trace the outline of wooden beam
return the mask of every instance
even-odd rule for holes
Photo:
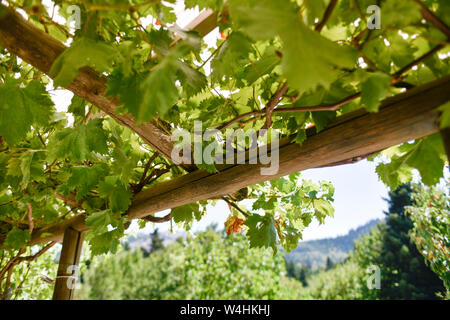
[[[84,234],[81,232],[77,231],[70,227],[67,227],[64,231],[62,250],[60,256],[58,269],[54,289],[53,300],[72,300],[74,294],[78,271],[78,266],[81,253]]]
[[[204,37],[218,27],[218,13],[209,9],[203,11],[193,20],[183,28],[190,30],[194,30],[200,33]],[[222,11],[220,16],[225,17],[229,15],[228,8],[226,5]]]
[[[338,118],[319,133],[310,133],[308,139],[301,145],[282,142],[279,151],[279,170],[277,174],[268,176],[260,175],[260,169],[265,166],[257,164],[228,165],[215,175],[201,170],[159,184],[136,195],[128,212],[129,220],[143,217],[167,209],[232,193],[244,187],[308,169],[349,162],[360,159],[370,154],[407,141],[420,138],[439,132],[437,122],[439,115],[438,107],[450,100],[450,75],[385,100],[378,113],[368,113],[361,109]],[[84,222],[84,214],[60,224],[33,232],[31,244],[41,243],[52,240],[59,240],[64,229],[69,226],[81,231],[88,229]],[[45,233],[50,233],[53,235],[41,237]]]

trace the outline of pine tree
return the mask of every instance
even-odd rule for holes
[[[335,263],[332,261],[330,257],[327,257],[326,264],[326,270],[329,270],[335,267]]]
[[[383,299],[437,299],[436,293],[445,291],[443,284],[437,275],[425,264],[423,256],[419,252],[410,237],[409,232],[413,227],[413,223],[405,212],[405,206],[412,205],[411,195],[412,189],[409,183],[401,186],[395,190],[390,192],[387,201],[389,205],[389,210],[385,213],[387,218],[385,223],[378,225],[376,232],[372,232],[366,239],[362,239],[358,246],[355,242],[355,251],[358,256],[358,260],[362,262],[363,267],[367,267],[370,265],[375,265],[379,267],[381,271],[381,289],[377,293],[377,297]]]
[[[164,241],[160,236],[157,228],[152,233],[150,239],[151,239],[150,254],[156,251],[160,250],[164,248]]]

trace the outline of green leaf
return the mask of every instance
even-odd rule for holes
[[[131,204],[131,198],[132,194],[122,182],[119,177],[115,176],[107,176],[104,181],[100,182],[98,187],[98,191],[102,197],[108,199],[109,207],[113,213],[122,213],[126,211]]]
[[[296,135],[294,139],[294,142],[300,145],[302,145],[304,141],[305,141],[307,137],[306,134],[306,130],[302,129]]]
[[[184,1],[186,9],[192,8],[196,8],[194,7],[198,6],[200,10],[205,9],[212,9],[216,11],[222,8],[223,0],[186,0]]]
[[[68,112],[72,113],[75,117],[78,117],[83,119],[84,121],[86,110],[86,105],[87,105],[86,101],[82,98],[81,98],[76,95],[74,95],[68,108]]]
[[[315,88],[319,85],[328,88],[337,76],[337,68],[352,68],[356,61],[356,52],[353,48],[339,45],[323,37],[318,33],[306,27],[297,14],[298,9],[288,0],[274,1],[267,0],[243,2],[239,0],[229,1],[231,17],[246,33],[256,40],[265,40],[279,36],[284,44],[282,63],[282,70],[291,88],[304,92]]]
[[[133,74],[127,77],[123,73],[122,69],[120,68],[114,70],[110,76],[108,81],[107,86],[106,96],[114,97],[118,97],[119,104],[123,106],[126,110],[136,118],[138,118],[140,105],[143,100],[143,96],[144,92],[140,86],[146,77],[147,73],[141,74]]]
[[[263,194],[253,203],[252,208],[254,210],[262,209],[266,211],[270,211],[275,209],[278,203],[277,199],[275,198],[271,198],[267,199],[265,196],[265,194]]]
[[[76,200],[78,201],[85,197],[89,191],[94,189],[98,185],[100,180],[108,174],[108,169],[106,164],[98,164],[91,167],[73,167],[72,170],[71,175],[67,182],[67,186],[69,190],[76,190]]]
[[[158,30],[154,29],[152,29],[148,34],[148,36],[154,50],[159,54],[163,56],[167,56],[169,53],[170,49],[170,45],[173,41],[169,34],[168,30],[162,28]]]
[[[207,80],[204,74],[183,62],[178,61],[179,73],[179,78],[183,88],[183,90],[186,94],[188,98],[201,92],[205,88],[207,84]]]
[[[277,249],[277,234],[274,222],[272,216],[263,216],[256,214],[252,214],[246,221],[244,224],[248,227],[247,233],[246,234],[249,240],[251,247],[271,247],[276,253]]]
[[[73,42],[71,46],[62,53],[54,62],[50,71],[50,75],[54,80],[55,86],[67,87],[77,76],[80,68],[87,66],[95,68],[95,70],[101,73],[111,71],[114,62],[119,61],[121,58],[119,51],[109,44],[93,40],[93,39],[82,37]]]
[[[450,101],[439,107],[440,112],[441,110],[441,115],[439,121],[440,125],[440,129],[444,129],[445,128],[450,127]]]
[[[10,158],[7,168],[8,168],[7,174],[12,176],[21,177],[21,189],[24,190],[28,185],[32,176],[36,176],[38,177],[42,175],[42,164],[40,163],[33,162],[35,152],[31,151],[27,151],[15,156]]]
[[[382,22],[382,27],[385,28],[391,26],[400,28],[418,22],[422,19],[421,9],[419,4],[414,1],[410,0],[387,0],[383,3],[380,14]]]
[[[377,112],[381,101],[388,95],[390,84],[391,78],[390,76],[380,72],[375,72],[370,75],[361,85],[361,104],[370,112]]]
[[[319,222],[323,224],[325,222],[325,218],[328,216],[333,217],[334,215],[334,209],[332,205],[327,201],[322,199],[314,199],[313,201],[313,205],[315,209],[315,216],[319,221]]]
[[[186,228],[189,228],[191,224],[195,217],[198,221],[200,219],[201,215],[200,207],[198,203],[192,203],[186,205],[180,206],[172,209],[171,212],[173,219],[175,223],[179,224],[183,223]]]
[[[275,48],[269,47],[265,52],[261,58],[247,66],[244,72],[244,76],[246,80],[248,85],[251,85],[261,77],[267,74],[270,74],[275,67],[279,64],[281,60],[279,56],[275,52]]]
[[[139,107],[138,115],[137,119],[139,123],[151,120],[155,114],[159,114],[162,118],[176,102],[179,97],[179,91],[175,84],[177,70],[174,61],[168,58],[167,58],[155,68],[144,81],[141,86],[143,91],[144,89],[143,98]]]
[[[97,119],[91,119],[88,124],[83,124],[74,128],[66,128],[59,132],[57,132],[50,142],[49,145],[55,157],[60,158],[71,158],[72,160],[79,161],[88,160],[93,158],[92,153],[95,152],[102,154],[106,154],[108,149],[107,146],[107,135],[102,126],[103,119],[95,118]]]
[[[16,144],[25,138],[27,134],[30,130],[32,125],[35,127],[44,126],[49,123],[54,111],[53,103],[46,92],[44,85],[36,81],[32,81],[24,88],[19,85],[18,81],[8,78],[4,84],[0,84],[0,133],[11,146]]]
[[[387,164],[380,163],[377,167],[376,170],[381,180],[394,191],[398,186],[411,180],[412,176],[411,170],[414,168],[418,170],[421,176],[423,183],[430,186],[436,184],[443,175],[444,159],[445,152],[440,134],[436,134],[431,136],[418,140],[411,144],[405,143],[395,150],[396,152],[391,158],[391,162]]]
[[[19,249],[25,246],[27,243],[31,238],[29,230],[22,230],[16,227],[13,227],[8,233],[4,243],[4,247],[6,248]]]
[[[122,235],[116,230],[111,230],[113,231],[106,232],[102,234],[93,236],[89,241],[89,243],[91,246],[91,252],[93,256],[98,255],[105,254],[110,252],[115,254],[120,243],[119,238]]]
[[[249,38],[241,32],[232,32],[227,38],[222,45],[211,63],[213,81],[221,82],[223,77],[232,77],[238,74],[244,66],[249,63],[249,55],[253,50],[252,44]]]
[[[103,211],[97,212],[91,214],[86,217],[86,225],[92,228],[93,233],[99,233],[103,232],[107,230],[107,226],[114,220],[111,210],[108,209]]]
[[[326,126],[329,123],[336,118],[336,112],[334,111],[320,111],[318,112],[312,112],[311,115],[313,121],[315,125],[317,132],[319,132],[323,130]]]
[[[422,182],[429,186],[435,185],[443,175],[444,160],[441,158],[445,153],[441,137],[439,133],[422,139],[418,142],[416,147],[411,152],[406,155],[407,159],[406,164],[418,170],[421,176]]]
[[[411,180],[412,176],[411,168],[407,166],[402,166],[400,161],[391,160],[391,163],[385,164],[381,163],[376,167],[376,171],[378,175],[382,182],[392,190],[395,190],[398,186]]]

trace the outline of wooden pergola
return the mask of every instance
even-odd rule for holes
[[[279,147],[279,172],[275,175],[259,175],[262,164],[248,164],[220,165],[218,173],[209,173],[192,166],[186,168],[189,173],[149,188],[136,195],[133,199],[127,214],[129,220],[145,218],[155,222],[168,221],[171,216],[155,217],[154,213],[198,201],[210,199],[234,192],[245,187],[307,169],[344,164],[358,161],[387,148],[410,140],[417,139],[439,132],[437,121],[439,116],[438,107],[450,100],[450,75],[442,78],[412,89],[383,101],[378,113],[369,113],[361,109],[338,118],[317,134],[314,127],[307,130],[308,139],[300,146],[287,137],[282,140]],[[29,23],[16,12],[9,9],[7,14],[0,18],[0,42],[6,49],[42,72],[48,74],[55,59],[66,49],[65,45]],[[77,77],[67,88],[80,97],[93,104],[120,124],[129,128],[138,134],[144,141],[161,154],[170,159],[173,146],[170,136],[154,120],[136,127],[136,121],[130,114],[118,115],[114,113],[119,104],[116,99],[105,96],[107,79],[99,75],[92,68],[82,68]],[[58,224],[33,231],[29,245],[43,244],[51,241],[62,241],[62,248],[53,299],[72,299],[74,290],[67,286],[67,279],[73,275],[67,271],[68,266],[78,265],[83,241],[83,233],[89,229],[85,223],[85,215],[81,214]],[[217,13],[208,10],[203,12],[186,27],[198,31],[201,35],[205,36],[217,27]],[[450,153],[450,129],[441,131],[447,153]],[[443,28],[449,37],[448,30],[444,24]],[[424,9],[424,17],[430,12]]]

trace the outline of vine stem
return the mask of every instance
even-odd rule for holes
[[[326,10],[322,19],[315,27],[315,31],[319,32],[320,33],[323,28],[324,27],[331,16],[334,9],[337,3],[337,0],[331,0]]]
[[[150,215],[150,216],[143,217],[142,220],[148,221],[154,223],[162,223],[168,221],[172,219],[172,214],[170,213],[163,217],[155,217]]]
[[[429,51],[418,58],[414,61],[402,68],[393,75],[393,79],[391,84],[395,84],[403,78],[401,76],[406,72],[413,68],[415,66],[429,58],[436,53],[436,52],[445,47],[444,45],[440,44],[439,44]]]
[[[421,7],[421,12],[423,17],[437,28],[446,35],[449,40],[450,38],[450,28],[439,18],[421,1],[419,0],[415,0],[415,2],[419,4]]]
[[[264,126],[262,128],[267,129],[271,126],[272,122],[272,114],[275,108],[279,103],[288,89],[287,82],[285,82],[277,91],[272,97],[265,109],[266,113],[266,122]]]
[[[297,112],[305,112],[328,111],[336,111],[340,107],[344,105],[361,97],[361,92],[358,92],[334,103],[330,104],[312,106],[298,107],[274,108],[270,114],[278,113]],[[394,86],[402,80],[402,75],[411,69],[415,66],[429,58],[438,51],[444,47],[444,44],[440,44],[435,47],[415,60],[392,75],[393,78],[390,84]],[[227,123],[217,129],[222,130],[243,119],[250,117],[254,118],[258,116],[267,115],[267,107],[259,111],[254,111],[242,114],[236,117]],[[273,98],[277,99],[277,94],[275,94]],[[271,105],[272,99],[271,101],[267,106]],[[275,106],[279,103],[279,99],[278,102]]]
[[[51,242],[48,244],[38,252],[35,254],[30,256],[20,257],[24,252],[24,248],[19,249],[19,250],[16,256],[11,259],[0,272],[0,282],[1,282],[6,272],[9,272],[16,265],[21,262],[26,261],[32,261],[38,258],[56,244],[56,242]]]
[[[227,197],[222,196],[221,198],[231,206],[237,210],[241,213],[247,218],[249,217],[249,214],[241,209],[240,207],[233,202],[226,198]]]

